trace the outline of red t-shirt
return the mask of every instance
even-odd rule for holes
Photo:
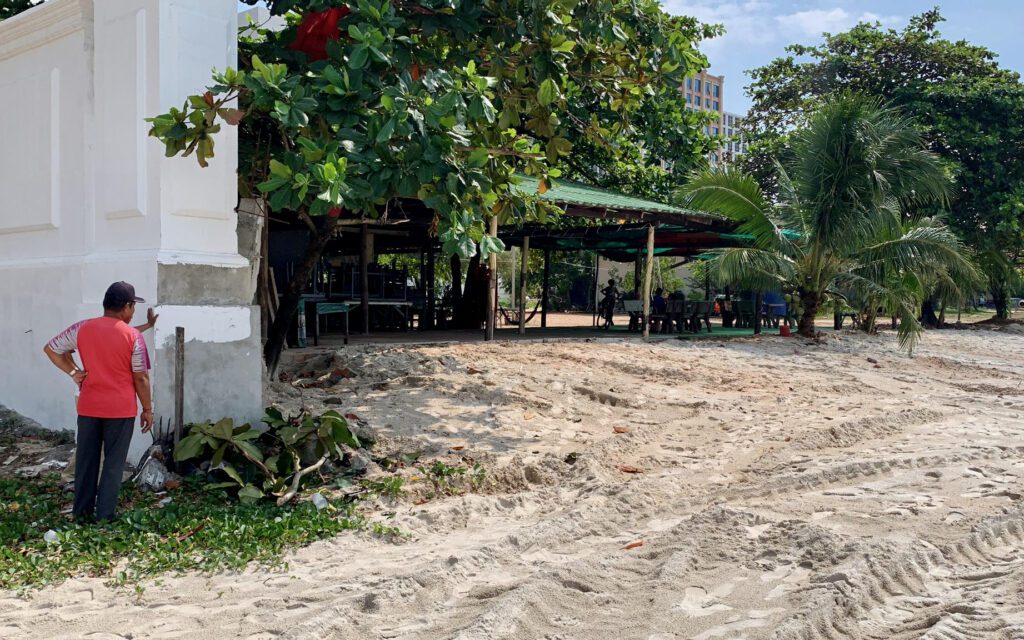
[[[118,319],[109,317],[98,317],[76,323],[51,340],[48,345],[56,353],[61,354],[78,350],[87,375],[83,382],[77,409],[79,415],[100,418],[131,418],[135,416],[138,408],[133,373],[147,371],[150,367],[149,355],[144,339],[139,331]]]

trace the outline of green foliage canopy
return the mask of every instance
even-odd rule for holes
[[[707,63],[694,47],[694,41],[712,32],[689,18],[668,16],[655,0],[523,0],[505,3],[491,0],[423,0],[412,2],[357,0],[339,23],[343,37],[327,44],[328,59],[316,61],[289,47],[304,13],[345,5],[329,0],[277,0],[270,3],[272,14],[288,13],[290,26],[278,34],[259,29],[257,37],[239,42],[240,69],[217,72],[209,93],[189,97],[182,107],[153,118],[151,133],[165,143],[167,155],[194,155],[202,166],[215,154],[214,138],[222,123],[242,123],[240,175],[243,193],[264,192],[274,211],[289,211],[307,219],[344,208],[346,215],[379,217],[394,198],[416,198],[436,212],[436,229],[446,251],[466,257],[503,248],[484,233],[485,219],[496,214],[502,222],[546,219],[553,209],[534,196],[514,193],[509,187],[518,172],[542,177],[541,190],[561,173],[557,165],[583,142],[609,147],[622,138],[639,138],[646,105],[666,87],[674,87]]]
[[[913,216],[913,211],[946,201],[951,180],[939,158],[927,149],[913,122],[895,109],[883,107],[878,100],[856,95],[846,95],[822,102],[806,123],[792,134],[793,154],[775,167],[780,191],[775,200],[769,199],[753,176],[730,170],[697,174],[680,193],[682,205],[726,215],[739,223],[738,232],[753,235],[754,247],[719,250],[710,266],[713,278],[722,283],[758,290],[785,290],[799,296],[803,312],[798,321],[801,334],[813,336],[816,311],[826,300],[855,297],[873,307],[885,305],[892,314],[900,316],[901,345],[911,350],[922,328],[917,317],[925,279],[968,280],[974,273],[958,239],[950,230],[932,220]]]
[[[942,38],[937,26],[944,20],[937,9],[912,18],[903,30],[882,29],[878,24],[860,24],[842,34],[826,34],[820,46],[788,46],[790,54],[752,72],[753,81],[748,90],[754,103],[746,123],[752,129],[761,152],[752,154],[747,166],[764,182],[771,182],[772,156],[784,152],[786,136],[829,97],[851,90],[883,99],[915,119],[931,149],[952,165],[955,178],[948,221],[955,230],[981,257],[994,294],[1005,287],[1009,264],[1024,262],[1024,88],[1017,73],[1001,68],[990,50],[962,41],[953,42]]]

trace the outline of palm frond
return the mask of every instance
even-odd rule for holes
[[[894,269],[901,272],[913,272],[922,278],[943,271],[962,281],[979,278],[977,271],[969,259],[959,238],[945,226],[912,226],[901,237],[867,246],[854,254],[862,265],[863,270],[881,271],[887,269]]]
[[[753,236],[754,245],[760,249],[778,251],[791,256],[796,248],[793,242],[786,237],[782,228],[772,216],[772,205],[765,197],[755,178],[733,169],[727,168],[723,170],[710,170],[694,174],[690,179],[676,194],[676,202],[681,206],[723,215],[738,223],[737,232]]]
[[[846,271],[837,275],[833,282],[833,286],[841,290],[854,292],[854,297],[860,301],[861,306],[881,306],[891,315],[897,316],[900,320],[897,331],[897,340],[900,347],[911,354],[919,342],[923,329],[917,314],[923,295],[919,280],[910,273],[906,277],[884,282],[880,282],[851,271]]]
[[[753,248],[730,248],[712,251],[713,257],[708,264],[710,277],[718,285],[735,287],[741,289],[766,291],[779,290],[785,283],[794,281],[796,270],[792,260],[776,252]]]

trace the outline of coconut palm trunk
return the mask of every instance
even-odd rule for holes
[[[803,313],[798,319],[798,331],[799,335],[807,337],[814,337],[816,333],[815,319],[821,302],[821,298],[818,292],[810,291],[801,291],[800,296],[803,309]]]

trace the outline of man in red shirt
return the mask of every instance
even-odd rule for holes
[[[137,409],[141,402],[141,431],[149,432],[153,424],[152,400],[149,376],[150,362],[146,345],[139,330],[151,327],[157,317],[150,312],[149,323],[136,328],[130,326],[136,303],[145,301],[136,296],[133,286],[125,282],[117,282],[108,287],[103,301],[104,315],[76,323],[48,342],[43,349],[53,364],[71,377],[80,388],[75,466],[75,499],[72,513],[75,519],[113,520],[116,516],[116,507]],[[78,367],[71,355],[78,350],[83,368]],[[103,462],[100,470],[101,450]]]

